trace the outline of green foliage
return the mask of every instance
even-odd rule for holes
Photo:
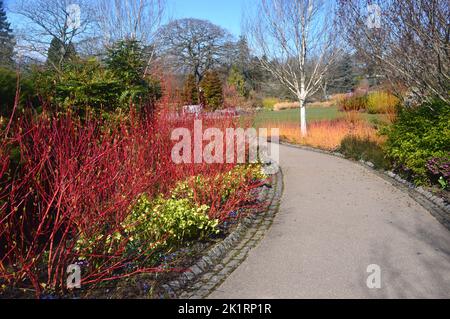
[[[340,146],[339,151],[348,158],[356,160],[361,160],[368,161],[374,164],[374,167],[378,169],[389,169],[389,162],[386,158],[382,147],[375,142],[367,138],[363,139],[355,136],[349,135],[344,138],[341,142]]]
[[[446,180],[445,179],[442,175],[438,180],[438,182],[443,190],[448,189],[449,185],[449,182]]]
[[[17,79],[17,75],[14,71],[0,67],[0,117],[2,116],[8,118],[11,114],[14,104],[16,92]],[[27,101],[33,98],[33,83],[30,79],[26,78],[20,78],[20,103],[19,107],[23,107]]]
[[[270,97],[265,97],[262,102],[263,108],[269,110],[273,110],[275,104],[281,102],[278,98]]]
[[[211,110],[216,110],[220,108],[223,104],[223,98],[222,83],[217,72],[215,71],[208,71],[205,75],[200,84],[200,86],[203,92],[206,104]]]
[[[94,58],[84,59],[73,57],[67,60],[61,65],[61,69],[57,73],[53,68],[35,69],[33,75],[37,93],[58,108],[67,111],[83,116],[88,112],[98,116],[110,117],[112,112],[127,112],[131,103],[141,106],[153,105],[162,95],[162,90],[159,82],[150,76],[144,74],[145,67],[144,50],[137,41],[120,41],[109,50],[105,65]],[[49,53],[49,59],[54,55]]]
[[[136,103],[144,104],[154,102],[161,97],[162,93],[160,84],[145,73],[146,65],[144,47],[138,41],[132,40],[120,40],[112,48],[108,50],[108,54],[105,61],[107,68],[121,84],[122,88],[120,99],[120,103]]]
[[[249,92],[246,86],[246,82],[243,73],[235,66],[234,65],[231,69],[227,80],[228,84],[234,86],[241,97],[248,97]]]
[[[5,13],[4,5],[3,1],[0,1],[0,67],[11,67],[15,64],[13,59],[15,42],[14,43],[14,38],[10,24],[7,20],[6,11]]]
[[[357,83],[356,78],[357,74],[355,72],[354,61],[354,57],[350,54],[347,53],[342,55],[342,57],[336,61],[336,65],[333,71],[333,80],[330,84],[330,91],[336,93],[347,92],[353,89]]]
[[[92,111],[98,115],[105,111],[108,112],[114,111],[118,108],[123,105],[120,100],[123,88],[119,80],[109,71],[104,69],[96,59],[84,60],[75,61],[64,66],[63,72],[58,82],[55,86],[54,102],[61,106],[66,110],[70,109],[78,114],[83,114],[88,110]]]
[[[76,51],[74,45],[71,43],[65,44],[55,37],[51,41],[47,54],[47,65],[56,69],[56,70],[60,70],[62,66],[66,63],[71,61],[76,58]]]
[[[264,180],[268,178],[262,171],[261,164],[246,164],[244,165],[238,165],[229,171],[212,177],[206,177],[199,175],[177,183],[171,193],[171,197],[175,199],[186,198],[192,201],[194,200],[194,192],[198,196],[206,191],[213,189],[220,191],[221,198],[224,203],[229,197],[237,191],[241,185],[254,180]]]
[[[393,95],[387,92],[379,91],[374,92],[370,92],[367,97],[367,103],[366,107],[369,114],[396,114],[400,100]]]
[[[209,207],[205,205],[196,207],[192,200],[186,198],[182,199],[176,199],[172,198],[166,199],[159,197],[154,200],[150,200],[145,194],[138,199],[136,204],[132,209],[131,213],[123,224],[127,234],[132,242],[145,243],[151,242],[156,243],[160,246],[177,246],[191,239],[203,239],[211,234],[219,232],[217,231],[218,220],[210,220],[207,214]]]
[[[138,41],[132,40],[121,40],[114,44],[108,51],[107,57],[105,61],[107,67],[116,77],[120,77],[125,84],[132,85],[142,83],[144,73],[145,65],[143,49],[140,45]]]
[[[183,102],[188,105],[196,105],[198,102],[198,87],[197,85],[195,76],[193,74],[189,74],[186,79],[184,83],[183,92]]]
[[[387,154],[395,163],[397,168],[402,170],[410,174],[417,184],[421,184],[428,183],[427,171],[426,164],[430,159],[444,157],[450,152],[450,105],[439,100],[434,102],[425,104],[418,108],[402,110],[394,124],[385,131],[388,137],[386,145]]]

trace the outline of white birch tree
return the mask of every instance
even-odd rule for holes
[[[328,1],[320,0],[262,0],[254,16],[247,17],[246,32],[252,48],[259,58],[261,65],[292,92],[297,98],[300,104],[300,124],[302,137],[307,135],[306,114],[306,100],[320,89],[325,76],[337,53],[336,45],[336,38],[332,31],[333,15],[333,9]]]

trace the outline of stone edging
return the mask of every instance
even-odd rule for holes
[[[210,248],[207,253],[185,272],[176,279],[162,286],[166,293],[162,298],[201,299],[207,297],[218,286],[244,261],[251,249],[257,245],[271,225],[278,210],[283,189],[283,177],[281,167],[279,171],[276,175],[272,175],[271,187],[263,186],[258,196],[258,200],[269,202],[262,211],[251,215],[242,220],[238,225],[235,230],[222,241]]]
[[[450,203],[446,203],[443,199],[438,197],[421,187],[417,187],[412,183],[402,178],[397,174],[391,171],[381,171],[375,169],[373,163],[361,160],[357,162],[353,161],[369,169],[378,176],[391,183],[396,187],[407,193],[413,199],[422,206],[443,225],[450,231]],[[280,141],[279,144],[311,151],[334,156],[348,160],[344,155],[338,152],[333,152],[306,146],[298,145]]]

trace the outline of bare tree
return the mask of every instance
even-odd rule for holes
[[[198,83],[200,82],[207,71],[221,64],[224,59],[231,48],[234,48],[231,35],[224,29],[208,21],[196,19],[179,19],[171,22],[161,28],[158,32],[158,44],[161,49],[161,55],[170,61],[170,65],[174,68],[179,70],[186,71],[186,68],[195,75]]]
[[[165,0],[98,0],[97,10],[99,15],[98,17],[99,25],[106,41],[112,43],[118,40],[127,39],[136,40],[145,44],[151,43],[155,32],[159,27],[164,16],[166,5]]]
[[[27,55],[33,58],[40,59],[46,57],[48,48],[52,40],[56,39],[61,46],[61,50],[66,51],[71,49],[77,40],[80,40],[89,35],[93,30],[95,18],[94,16],[91,2],[87,0],[80,0],[75,3],[69,0],[36,0],[32,1],[18,0],[12,10],[24,18],[26,28],[18,31],[18,49],[22,55]],[[59,65],[54,64],[55,69],[59,71]]]
[[[256,14],[256,15],[247,19],[246,28],[249,41],[254,51],[258,56],[262,66],[286,87],[298,98],[300,105],[300,123],[302,136],[307,135],[305,100],[318,91],[322,86],[323,79],[336,54],[335,37],[332,36],[330,18],[332,8],[325,1],[319,0],[262,0]]]
[[[418,102],[436,96],[449,103],[449,83],[450,49],[449,45],[450,29],[450,8],[448,2],[439,0],[415,1],[393,0],[389,1],[355,0],[341,0],[339,6],[339,15],[340,27],[349,42],[368,63],[372,63],[383,71],[383,75],[397,87],[405,87],[418,98]]]
[[[165,0],[99,0],[98,5],[98,19],[100,32],[103,34],[103,44],[108,47],[116,41],[126,39],[139,41],[146,49],[147,64],[144,72],[148,73],[149,68],[154,58],[156,49],[154,39],[155,31],[159,28],[165,13],[166,5]]]

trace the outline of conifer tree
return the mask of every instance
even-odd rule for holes
[[[201,82],[200,86],[203,92],[206,104],[211,110],[216,110],[223,105],[223,97],[222,82],[219,77],[218,73],[215,71],[208,71]]]
[[[189,74],[186,79],[184,83],[183,94],[183,102],[186,104],[190,105],[194,105],[198,103],[198,87],[197,85],[195,76],[193,74]]]
[[[66,46],[64,46],[62,42],[58,39],[54,37],[51,42],[47,54],[47,64],[50,66],[55,68],[59,70],[65,62],[69,61],[76,56],[76,51],[74,45],[71,43]]]
[[[248,91],[246,87],[246,82],[243,73],[235,66],[233,66],[230,71],[227,82],[229,83],[227,84],[234,86],[241,97],[245,97],[248,95]]]
[[[12,67],[14,63],[13,57],[14,53],[14,45],[15,47],[14,37],[12,33],[12,29],[10,28],[10,24],[7,19],[6,13],[4,8],[4,4],[2,0],[0,0],[0,66],[7,67]]]

